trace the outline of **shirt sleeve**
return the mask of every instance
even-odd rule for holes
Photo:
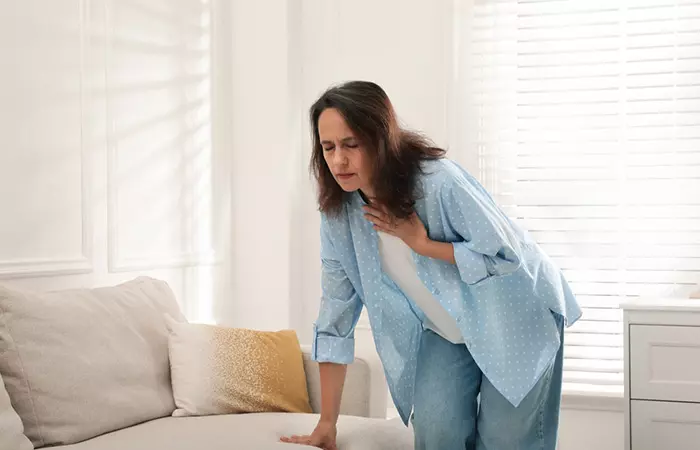
[[[355,350],[354,331],[362,310],[363,305],[339,260],[333,244],[330,239],[327,228],[328,223],[322,223],[321,228],[321,288],[322,292],[319,313],[313,331],[312,359],[319,362],[329,362],[339,364],[348,364],[354,361]]]
[[[515,271],[521,266],[520,247],[519,240],[511,223],[498,208],[485,191],[465,179],[456,178],[446,182],[442,192],[443,207],[450,226],[463,240],[453,243],[455,260],[461,277],[466,284],[473,285],[492,276],[505,275]]]

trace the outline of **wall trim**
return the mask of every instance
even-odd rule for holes
[[[52,258],[22,258],[14,260],[0,260],[0,279],[91,273],[94,269],[93,262],[93,204],[90,173],[88,169],[92,164],[88,147],[86,127],[87,116],[86,111],[87,97],[85,80],[87,76],[86,71],[86,50],[89,39],[87,17],[87,0],[76,0],[78,12],[79,40],[79,55],[80,59],[79,76],[80,132],[81,218],[81,250],[78,256],[68,257],[64,256]]]
[[[51,258],[43,259],[22,259],[10,261],[0,261],[0,279],[15,278],[35,277],[59,275],[80,274],[89,273],[93,271],[93,266],[92,261],[88,258],[84,256],[70,259]]]
[[[170,255],[138,257],[114,258],[111,256],[117,256],[113,253],[110,254],[109,263],[109,271],[112,273],[127,272],[131,272],[161,268],[165,269],[172,268],[183,268],[197,266],[211,266],[221,264],[222,260],[217,256],[216,252],[212,250],[211,252],[195,253],[183,253]]]

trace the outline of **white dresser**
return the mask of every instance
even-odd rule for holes
[[[623,305],[625,342],[625,418],[626,450],[700,450],[700,300],[678,299],[658,299],[633,302]]]

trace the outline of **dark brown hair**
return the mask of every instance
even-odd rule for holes
[[[362,143],[372,164],[375,201],[386,208],[395,218],[402,219],[409,217],[413,212],[416,199],[421,194],[417,189],[417,179],[422,170],[423,161],[441,159],[446,151],[436,147],[425,137],[415,132],[401,129],[393,107],[385,91],[375,83],[363,81],[352,81],[330,88],[310,108],[313,146],[310,167],[318,183],[318,202],[320,211],[330,215],[335,215],[340,212],[347,197],[345,193],[335,180],[325,161],[318,129],[319,117],[325,109],[334,108],[341,114],[357,139]]]

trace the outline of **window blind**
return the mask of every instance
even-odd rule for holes
[[[458,78],[462,90],[460,127],[464,129],[466,152],[476,156],[476,174],[510,216],[521,222],[565,273],[584,310],[584,318],[570,329],[565,340],[565,389],[622,392],[623,375],[623,343],[620,302],[632,297],[653,295],[700,282],[700,0],[476,0],[461,3]]]

